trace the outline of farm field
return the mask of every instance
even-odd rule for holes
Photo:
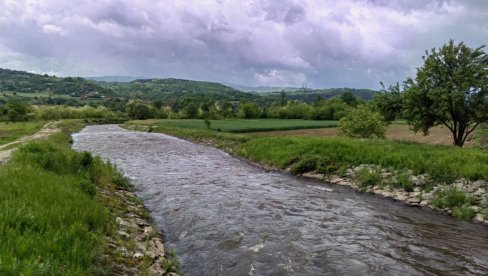
[[[211,130],[234,133],[242,133],[266,131],[285,130],[307,129],[336,127],[338,122],[336,121],[323,121],[301,120],[291,120],[269,119],[227,119],[223,120],[211,120]],[[138,124],[147,125],[155,125],[166,128],[171,127],[190,129],[207,129],[202,119],[169,119],[167,120],[156,120],[134,121]]]
[[[388,127],[386,134],[386,139],[390,140],[414,142],[433,145],[451,145],[453,144],[451,132],[446,127],[435,127],[431,129],[429,135],[425,136],[420,132],[416,133],[411,130],[407,124],[393,124]],[[257,132],[249,133],[250,135],[257,136],[301,136],[324,137],[338,137],[338,128],[323,128],[321,129],[309,129],[291,130],[279,131]],[[474,141],[468,139],[465,146],[475,145]]]

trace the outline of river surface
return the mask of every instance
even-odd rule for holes
[[[349,188],[298,178],[284,173],[268,172],[235,158],[220,150],[196,144],[162,134],[127,131],[115,125],[87,126],[73,137],[75,149],[89,151],[111,161],[129,178],[160,228],[166,233],[166,247],[176,248],[185,275],[449,275],[488,275],[488,227],[455,220],[424,209],[408,207],[400,203],[370,195],[358,193]]]

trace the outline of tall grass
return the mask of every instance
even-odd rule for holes
[[[109,215],[97,194],[97,186],[108,185],[116,174],[114,168],[87,153],[77,153],[69,148],[69,136],[60,133],[51,136],[47,141],[29,143],[19,148],[8,163],[0,169],[0,275],[89,275],[105,273],[103,265],[98,262],[104,242],[103,236],[109,229],[110,222]]]
[[[241,144],[238,154],[256,161],[283,168],[311,155],[325,156],[330,162],[353,165],[368,164],[374,164],[398,170],[410,169],[416,174],[428,173],[436,181],[449,182],[457,178],[462,177],[472,180],[484,179],[488,181],[488,152],[480,151],[479,149],[424,145],[413,143],[336,138],[292,137],[265,137],[250,139],[248,143]]]

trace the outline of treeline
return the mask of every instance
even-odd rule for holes
[[[269,104],[262,104],[245,100],[239,102],[222,100],[198,99],[185,98],[172,101],[152,101],[134,100],[126,101],[118,99],[112,99],[98,103],[92,102],[84,106],[77,105],[73,106],[65,105],[31,105],[20,97],[9,97],[7,101],[0,104],[0,120],[13,122],[37,119],[49,120],[54,119],[67,119],[71,118],[78,119],[90,118],[123,117],[134,119],[151,119],[155,118],[162,119],[213,119],[238,118],[246,119],[263,118],[290,119],[321,120],[339,120],[347,114],[350,109],[366,102],[349,93],[345,93],[340,96],[329,100],[318,98],[310,104],[294,100],[288,100],[284,97]]]
[[[213,119],[236,118],[248,119],[263,118],[290,119],[321,120],[339,120],[346,115],[350,109],[366,102],[349,93],[345,93],[340,97],[327,100],[319,98],[310,104],[293,100],[282,99],[281,101],[277,101],[268,106],[259,104],[254,102],[246,101],[235,103],[227,101],[205,101],[201,102],[189,100],[184,101],[183,104],[175,106],[166,105],[161,101],[146,102],[141,100],[136,100],[129,102],[126,106],[126,112],[129,117],[137,119],[146,119],[157,118],[164,119],[168,118],[175,119]]]

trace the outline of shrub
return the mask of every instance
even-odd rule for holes
[[[339,125],[339,134],[344,136],[356,138],[385,138],[386,124],[379,113],[373,112],[363,106],[351,110],[345,117],[340,120]]]

